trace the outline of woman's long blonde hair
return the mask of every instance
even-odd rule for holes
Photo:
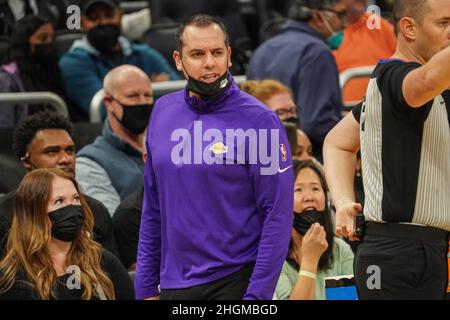
[[[92,240],[92,232],[94,221],[92,213],[80,191],[76,181],[64,171],[57,169],[37,169],[32,171],[25,176],[16,192],[14,200],[14,215],[12,225],[9,233],[6,256],[0,263],[0,293],[6,292],[13,286],[16,276],[20,271],[24,271],[27,276],[27,282],[38,294],[41,299],[58,299],[55,292],[57,277],[48,249],[48,245],[51,239],[51,223],[48,217],[47,206],[50,200],[53,180],[58,177],[72,181],[79,195],[84,214],[84,222],[79,234],[72,242],[67,258],[67,266],[76,265],[81,272],[80,282],[83,290],[82,299],[90,300],[93,296],[98,296],[95,286],[100,286],[107,299],[115,299],[114,286],[107,274],[100,267],[101,255],[101,246]]]

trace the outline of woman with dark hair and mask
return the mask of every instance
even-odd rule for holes
[[[325,291],[324,278],[334,276],[353,275],[353,253],[350,247],[341,239],[334,236],[332,219],[327,197],[327,186],[322,169],[312,161],[300,161],[294,160],[294,218],[291,241],[287,258],[278,281],[275,294],[277,299],[304,300],[325,300]]]
[[[9,233],[6,256],[0,263],[0,300],[29,300],[50,299],[67,300],[80,299],[87,300],[134,299],[132,284],[127,272],[116,257],[93,240],[92,230],[93,226],[93,215],[78,187],[76,181],[69,175],[60,169],[36,169],[27,174],[22,181],[16,193],[14,201],[14,219]]]
[[[63,97],[63,90],[54,43],[54,28],[52,24],[40,16],[31,15],[20,19],[15,25],[11,37],[11,42],[8,63],[0,67],[0,92],[48,91],[53,92]],[[0,127],[12,127],[23,119],[26,115],[35,111],[32,106],[21,105],[14,108],[14,106],[0,108]]]

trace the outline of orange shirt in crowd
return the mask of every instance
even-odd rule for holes
[[[397,39],[395,35],[394,28],[387,20],[381,18],[381,29],[369,29],[367,22],[370,16],[370,13],[365,13],[357,22],[348,25],[344,31],[344,39],[339,49],[333,51],[338,67],[340,73],[350,68],[363,66],[376,65],[380,59],[387,59],[395,53]],[[369,78],[352,79],[346,86],[344,90],[344,100],[345,102],[362,100],[366,91]]]

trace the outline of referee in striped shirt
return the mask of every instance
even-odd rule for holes
[[[336,233],[352,240],[357,239],[354,233],[354,216],[362,211],[362,206],[354,201],[353,180],[356,151],[361,150],[364,188],[366,198],[364,210],[365,228],[355,259],[355,275],[360,299],[444,299],[448,283],[447,265],[448,239],[450,228],[450,64],[450,0],[397,0],[394,10],[398,40],[397,50],[392,58],[378,63],[370,80],[364,101],[358,106],[330,132],[325,141],[324,154],[326,175],[337,211],[336,222]]]

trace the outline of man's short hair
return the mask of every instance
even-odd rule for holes
[[[28,117],[15,128],[13,138],[13,150],[19,159],[25,156],[28,147],[30,143],[35,137],[37,132],[41,130],[50,129],[65,130],[71,137],[73,128],[71,122],[65,117],[60,114],[53,111],[45,110],[47,111],[41,111]]]
[[[393,11],[396,34],[400,33],[400,28],[399,23],[402,18],[407,17],[411,17],[420,23],[423,19],[429,9],[427,0],[395,0]]]
[[[176,43],[177,51],[181,54],[184,45],[182,36],[186,27],[192,25],[200,28],[204,28],[208,27],[213,24],[218,25],[224,34],[226,47],[229,47],[229,37],[224,23],[220,20],[210,15],[204,14],[197,14],[190,17],[181,24],[178,29],[176,35]]]

